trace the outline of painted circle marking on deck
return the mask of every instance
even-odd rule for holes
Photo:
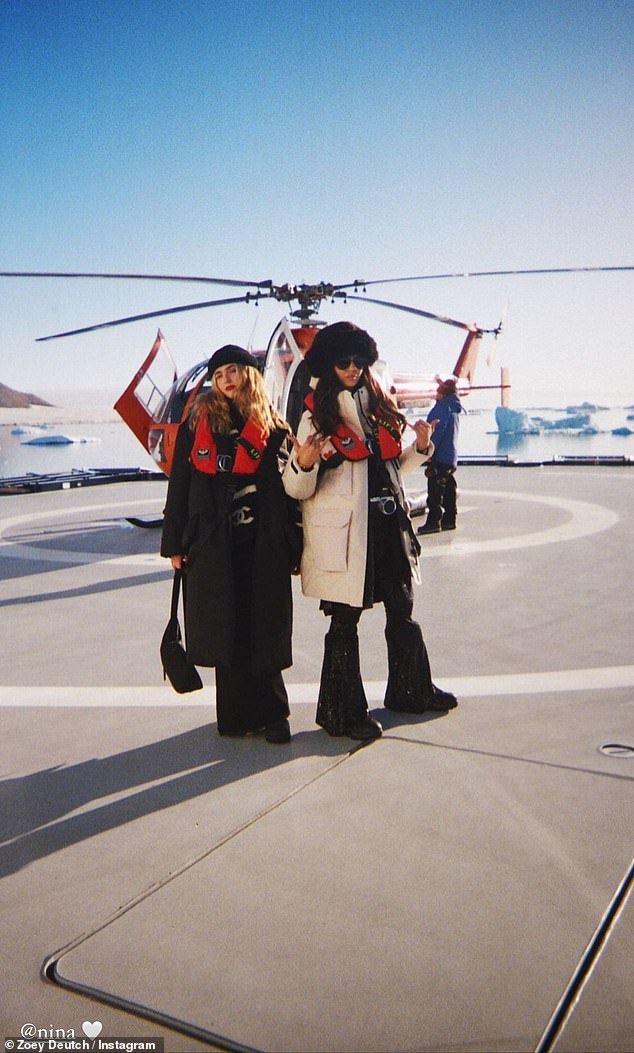
[[[539,504],[566,512],[569,518],[562,524],[552,527],[508,537],[477,541],[454,540],[455,534],[451,534],[450,544],[429,546],[426,540],[422,555],[425,559],[443,556],[468,555],[494,551],[505,551],[573,540],[611,528],[619,521],[619,515],[604,506],[588,502],[516,492],[494,490],[480,491],[464,490],[460,494],[494,499],[499,498]],[[430,535],[430,539],[443,537],[442,531],[439,535]]]
[[[461,494],[484,499],[503,498],[507,500],[538,504],[565,512],[568,517],[565,522],[556,526],[509,537],[475,541],[456,540],[452,533],[450,545],[425,542],[422,555],[425,559],[447,556],[466,556],[483,552],[506,551],[568,541],[590,535],[610,528],[618,522],[619,515],[604,506],[593,503],[503,490],[465,491]],[[28,514],[0,520],[0,548],[5,556],[46,562],[74,564],[96,564],[107,563],[114,566],[141,566],[145,569],[165,570],[165,561],[157,554],[114,555],[106,553],[46,549],[4,538],[7,531],[18,526],[52,517],[58,518],[120,508],[130,509],[157,504],[157,498],[119,501]],[[443,539],[443,533],[432,537]]]
[[[128,510],[145,506],[161,506],[165,499],[149,498],[132,500],[85,505],[74,508],[62,508],[12,517],[0,521],[0,550],[4,556],[21,559],[30,559],[46,562],[74,564],[97,564],[108,563],[112,565],[141,566],[146,569],[166,570],[166,561],[157,554],[114,555],[109,553],[46,549],[30,544],[23,544],[19,540],[4,538],[8,530],[39,520],[50,518],[63,518],[106,510],[110,512],[116,508],[124,508]]]

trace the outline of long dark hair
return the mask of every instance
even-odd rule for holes
[[[316,430],[325,436],[333,434],[341,421],[338,399],[343,387],[332,366],[324,374],[319,380],[315,389],[312,416]],[[406,425],[406,418],[399,411],[395,401],[382,387],[371,372],[369,367],[364,367],[360,381],[369,391],[369,409],[371,416],[377,420],[381,420],[402,433]]]

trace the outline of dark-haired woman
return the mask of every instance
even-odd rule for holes
[[[243,349],[229,344],[214,353],[207,368],[212,388],[198,397],[187,420],[179,428],[168,489],[160,554],[171,558],[173,568],[186,571],[185,630],[188,657],[192,664],[216,668],[217,727],[220,735],[241,735],[264,728],[267,741],[279,743],[290,740],[288,699],[281,671],[291,664],[292,593],[291,572],[299,560],[297,506],[285,493],[280,474],[290,446],[288,426],[271,409],[255,357]]]
[[[382,725],[370,716],[360,673],[357,627],[362,611],[381,601],[385,606],[388,674],[384,707],[404,712],[445,711],[457,706],[455,696],[434,686],[420,626],[412,620],[413,602],[412,579],[418,580],[417,561],[420,550],[408,514],[401,474],[425,463],[433,454],[432,426],[423,420],[414,423],[415,441],[405,449],[401,441],[406,421],[370,371],[379,356],[373,338],[350,322],[338,322],[319,331],[304,360],[317,382],[299,426],[297,440],[282,477],[287,493],[302,502],[304,545],[301,567],[303,593],[321,599],[320,607],[332,620],[326,636],[316,720],[332,735],[347,735],[362,742],[381,736]]]

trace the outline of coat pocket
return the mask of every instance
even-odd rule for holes
[[[343,508],[333,509],[322,509],[313,514],[311,526],[311,543],[312,553],[316,567],[320,570],[328,572],[346,572],[348,560],[348,547],[352,510]]]

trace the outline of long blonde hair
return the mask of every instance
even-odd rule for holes
[[[239,385],[233,401],[236,408],[245,420],[252,419],[268,433],[277,428],[288,430],[288,426],[270,404],[261,373],[254,366],[236,364]],[[218,389],[212,376],[211,388],[196,397],[189,418],[190,426],[194,431],[202,416],[207,414],[212,432],[223,435],[228,435],[233,427],[230,416],[230,401]]]

